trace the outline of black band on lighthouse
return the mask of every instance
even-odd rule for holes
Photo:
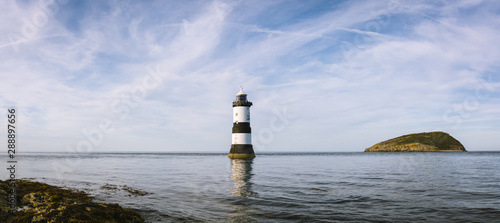
[[[232,146],[231,144],[230,155],[231,153],[242,154],[255,154],[253,150],[253,146],[250,144],[233,144]]]
[[[250,123],[240,122],[238,123],[233,123],[232,133],[251,133],[251,130]]]
[[[246,101],[242,101],[238,100],[233,102],[233,107],[242,106],[248,107],[252,106],[252,102]]]

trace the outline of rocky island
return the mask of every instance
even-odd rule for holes
[[[11,192],[11,186],[9,186],[8,181],[4,181],[0,180],[0,216],[1,222],[48,222],[109,222],[140,223],[144,221],[140,214],[135,211],[123,208],[116,204],[95,203],[89,195],[84,192],[61,188],[42,183],[23,180],[16,180],[15,185],[18,211],[13,213],[9,213],[10,208],[8,199]]]
[[[378,143],[369,148],[365,149],[365,152],[467,152],[462,144],[457,140],[447,133],[437,131],[439,132],[434,132],[420,133],[405,135]]]

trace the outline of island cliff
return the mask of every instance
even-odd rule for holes
[[[366,149],[365,148],[365,152],[467,152],[462,144],[457,140],[451,136],[447,133],[443,132],[429,132],[427,133],[421,133],[405,135],[378,143]]]

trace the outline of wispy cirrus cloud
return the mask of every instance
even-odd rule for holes
[[[103,151],[133,150],[166,151],[225,151],[230,143],[231,111],[230,104],[240,85],[244,86],[254,104],[252,108],[254,139],[258,139],[259,130],[268,127],[274,108],[284,108],[298,117],[264,146],[268,151],[359,151],[375,142],[401,134],[419,131],[446,130],[476,149],[492,149],[499,146],[493,138],[482,137],[482,143],[475,142],[474,131],[481,126],[485,135],[495,135],[499,121],[495,114],[498,103],[498,44],[494,37],[499,35],[498,3],[490,1],[456,1],[439,4],[433,2],[373,1],[299,2],[194,1],[188,3],[172,1],[121,2],[70,2],[62,5],[32,37],[14,41],[4,37],[0,43],[0,76],[4,81],[0,90],[0,103],[5,107],[16,104],[22,111],[21,122],[26,150],[63,151],[67,145],[73,145],[83,138],[81,130],[93,128],[104,118],[112,120],[116,128],[96,150]],[[6,35],[11,33],[22,37],[23,17],[30,18],[41,10],[37,1],[27,2],[10,1],[1,9],[3,22],[0,27]],[[157,68],[162,82],[147,91],[139,101],[130,101],[133,93],[152,69]],[[464,105],[472,97],[477,99],[478,106],[460,111],[452,110],[458,105]],[[479,87],[487,97],[476,98],[475,93]],[[118,106],[128,107],[126,119]],[[462,120],[459,128],[454,120]],[[359,134],[367,137],[360,141]]]

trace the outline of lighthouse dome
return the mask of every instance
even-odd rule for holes
[[[237,100],[233,101],[233,107],[240,106],[244,106],[248,107],[252,106],[252,102],[249,102],[247,99],[247,94],[243,92],[243,90],[242,86],[240,86],[240,90],[236,95],[236,99]]]
[[[236,98],[237,101],[247,101],[247,94],[243,92],[243,89],[241,85],[240,87],[240,91],[237,93]]]

